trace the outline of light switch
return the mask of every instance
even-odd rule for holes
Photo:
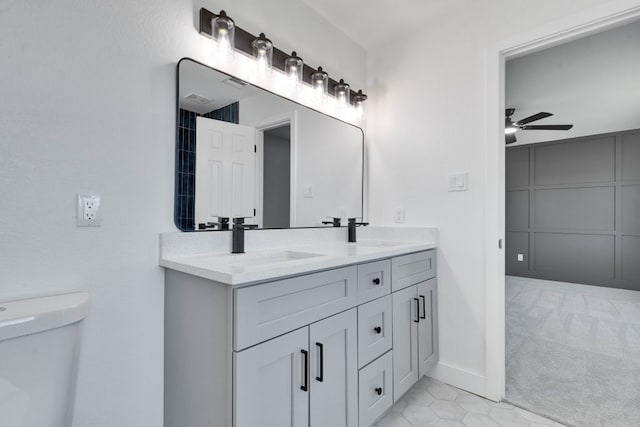
[[[394,209],[394,217],[395,223],[399,224],[403,224],[405,221],[405,209],[402,207],[398,207]]]
[[[457,173],[448,175],[448,191],[468,191],[468,173],[464,173]]]
[[[522,254],[517,254],[517,261],[519,262],[523,262],[524,260],[524,255]]]

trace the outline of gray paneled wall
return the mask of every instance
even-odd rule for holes
[[[640,130],[623,132],[508,148],[506,154],[506,273],[511,275],[621,288],[640,290]]]

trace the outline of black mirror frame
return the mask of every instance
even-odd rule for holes
[[[180,91],[180,66],[183,61],[189,61],[212,70],[233,78],[237,77],[208,65],[189,57],[183,57],[177,62],[176,69],[176,92],[175,103],[176,107],[175,126],[175,155],[174,178],[174,224],[179,230],[184,232],[205,231],[222,231],[209,229],[205,230],[189,229],[185,229],[181,228],[179,219],[180,217],[179,206],[177,199],[180,190],[179,185],[180,148],[179,138],[180,130],[180,107],[179,103]],[[364,201],[365,157],[365,139],[364,130],[360,127],[324,113],[313,108],[290,99],[260,87],[253,86],[263,91],[287,100],[292,103],[308,109],[346,124],[352,126],[360,131],[362,135],[362,154],[361,163],[362,169],[361,173],[362,177],[361,184],[361,208],[362,216],[364,216]],[[289,227],[293,229],[320,228],[330,228],[333,226],[329,225],[327,226],[311,226]],[[275,229],[273,228],[263,228],[266,229]]]

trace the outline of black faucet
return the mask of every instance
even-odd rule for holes
[[[244,233],[245,229],[253,229],[258,227],[258,225],[252,224],[244,224],[244,218],[240,217],[241,218],[233,218],[232,237],[232,253],[244,253]]]
[[[334,228],[335,227],[340,227],[341,225],[341,218],[337,217],[332,217],[332,221],[322,221],[322,224],[332,224]]]
[[[359,226],[366,226],[370,224],[367,222],[356,222],[356,218],[348,218],[348,243],[352,243],[356,242],[356,227]]]
[[[229,218],[225,217],[218,217],[218,222],[213,222],[201,223],[198,225],[198,229],[203,230],[216,228],[216,227],[220,230],[229,230]]]

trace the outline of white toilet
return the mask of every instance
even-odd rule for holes
[[[74,399],[78,355],[80,347],[82,320],[87,316],[89,308],[89,297],[87,293],[73,293],[67,294],[0,303],[0,424],[4,427],[67,427],[71,425]]]

